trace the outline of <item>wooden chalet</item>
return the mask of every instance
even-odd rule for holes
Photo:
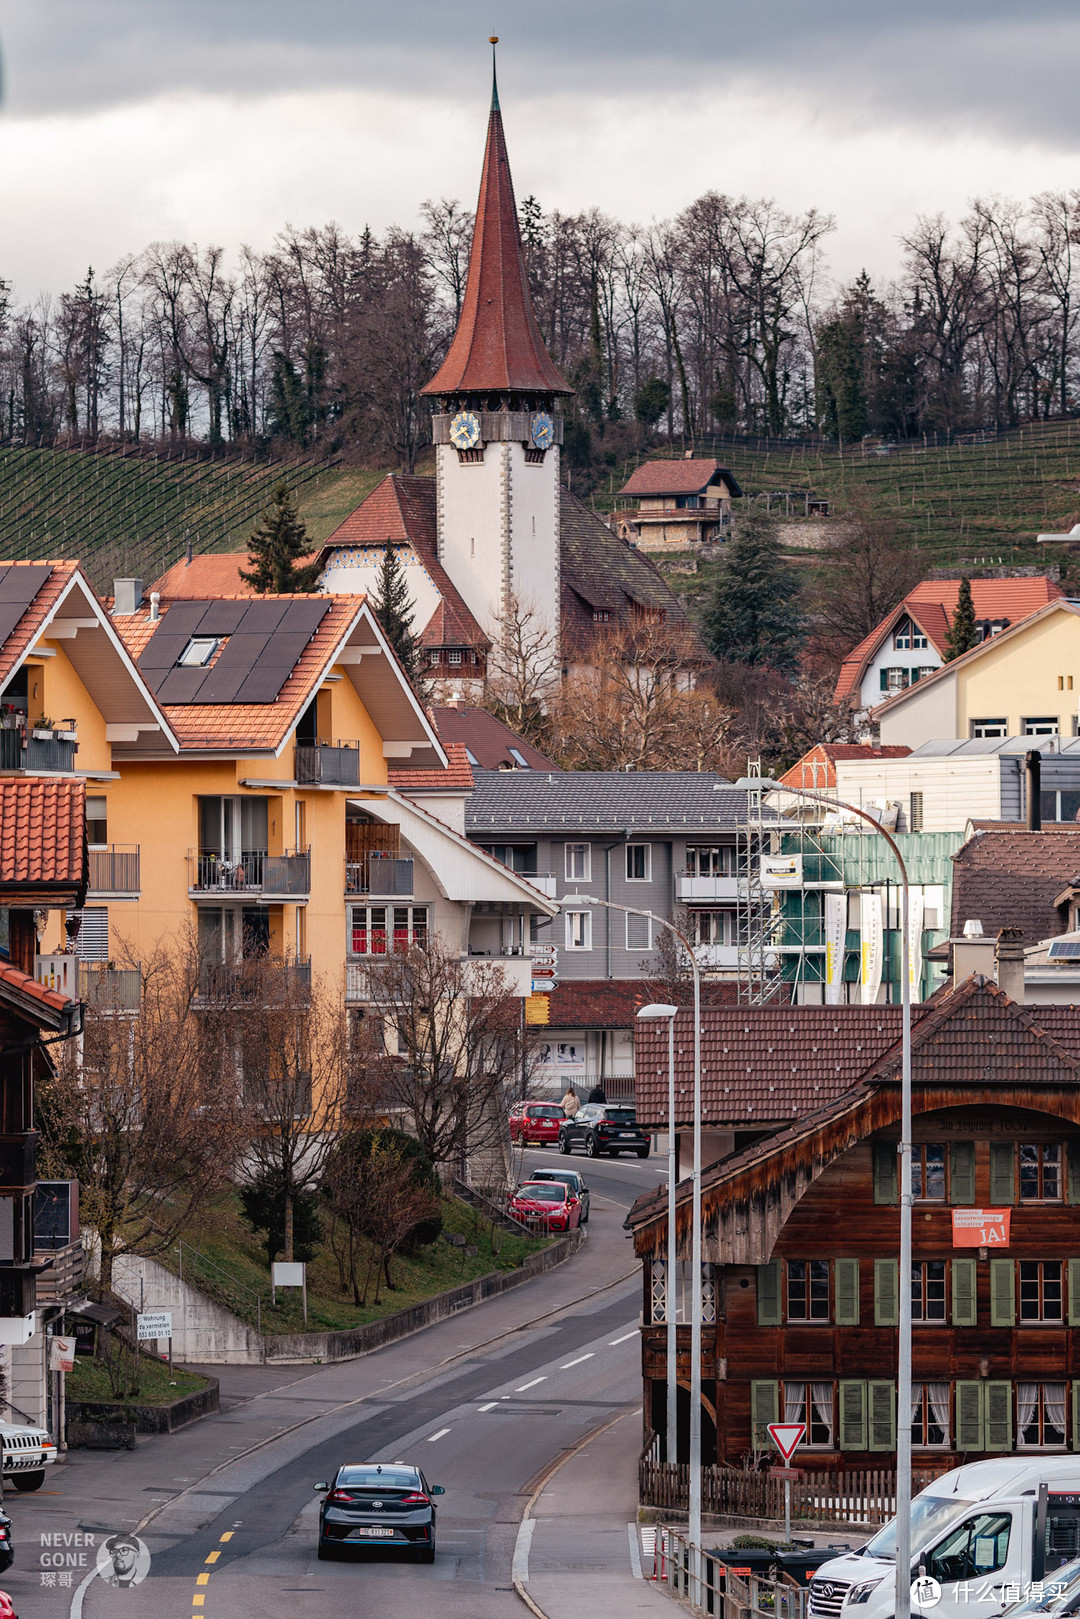
[[[773,1420],[806,1422],[808,1432],[794,1465],[809,1470],[887,1469],[895,1465],[899,1231],[900,1035],[899,1007],[703,1008],[703,1111],[714,1148],[727,1153],[703,1174],[703,1460],[720,1468],[764,1467],[776,1460],[764,1428]],[[924,1476],[986,1453],[1080,1450],[1080,1146],[1080,1007],[1018,1005],[989,978],[972,976],[948,994],[913,1009],[913,1399],[911,1412],[915,1465]],[[668,1302],[679,1312],[680,1461],[688,1455],[690,1182],[678,1190],[679,1273],[670,1289],[666,1272],[666,1188],[640,1197],[627,1218],[643,1268],[643,1364],[646,1428],[663,1434]],[[667,1029],[647,1024],[640,1031],[637,1058],[638,1118],[648,1129],[666,1127]],[[688,1129],[693,1027],[688,1012],[676,1019],[678,1129]],[[1005,1211],[1007,1240],[981,1243],[986,1209]]]

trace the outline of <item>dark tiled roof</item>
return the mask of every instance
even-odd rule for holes
[[[563,980],[550,996],[550,1024],[555,1027],[628,1029],[633,1027],[638,1009],[648,1001],[648,986],[641,979],[625,980]]]
[[[460,744],[468,749],[476,763],[477,768],[489,770],[505,766],[513,769],[521,767],[509,752],[510,746],[518,751],[532,769],[555,770],[555,766],[533,746],[501,722],[496,716],[481,708],[437,706],[432,711],[437,731],[445,744]]]
[[[641,497],[701,493],[715,476],[721,476],[727,483],[733,496],[740,496],[742,491],[731,471],[714,460],[705,458],[661,458],[646,462],[637,468],[619,492],[623,496]]]
[[[60,889],[64,895],[84,895],[87,878],[85,784],[81,781],[22,778],[0,781],[0,904],[20,904],[35,903],[25,898],[27,891],[44,892]]]
[[[1064,922],[1053,901],[1080,870],[1080,826],[1061,824],[1051,830],[1036,832],[1007,830],[982,832],[970,838],[953,856],[951,936],[961,936],[965,920],[978,919],[991,937],[1005,926],[1020,928],[1028,945],[1063,931]]]
[[[472,836],[492,831],[549,831],[553,832],[647,830],[692,834],[733,829],[747,818],[747,792],[712,772],[527,772],[477,771],[477,788],[466,810],[466,828]]]
[[[598,633],[593,616],[595,609],[611,613],[610,623],[618,628],[636,624],[635,608],[664,613],[664,625],[687,629],[687,615],[652,559],[608,528],[579,498],[564,490],[560,497],[560,514],[562,609],[564,650],[592,641]]]

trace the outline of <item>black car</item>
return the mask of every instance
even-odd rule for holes
[[[540,1181],[555,1182],[565,1184],[578,1194],[581,1205],[580,1223],[584,1224],[588,1222],[589,1215],[590,1193],[584,1178],[580,1173],[571,1169],[553,1168],[542,1168],[531,1172],[528,1178],[530,1182]]]
[[[10,1517],[0,1509],[0,1572],[6,1571],[11,1565],[14,1560],[14,1549],[12,1539],[12,1529]]]
[[[436,1507],[433,1498],[444,1493],[443,1486],[430,1486],[420,1469],[403,1465],[343,1464],[331,1483],[315,1483],[314,1490],[325,1493],[319,1516],[318,1559],[326,1560],[345,1550],[384,1545],[392,1549],[410,1550],[419,1562],[434,1563],[436,1543]]]
[[[642,1159],[649,1157],[651,1139],[637,1126],[635,1110],[631,1106],[608,1103],[582,1105],[574,1117],[563,1122],[559,1132],[559,1151],[568,1155],[576,1145],[583,1145],[587,1156],[594,1158],[606,1155],[615,1156],[622,1152],[635,1152]]]

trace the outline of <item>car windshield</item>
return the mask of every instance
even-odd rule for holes
[[[525,1185],[520,1188],[518,1196],[531,1201],[552,1202],[565,1201],[567,1187],[560,1184],[543,1183]]]
[[[972,1503],[952,1496],[942,1497],[927,1494],[916,1497],[911,1506],[911,1545],[913,1551],[926,1544],[955,1517],[967,1509]],[[893,1520],[885,1526],[864,1546],[864,1554],[894,1562],[896,1551],[896,1522]]]
[[[337,1481],[338,1485],[365,1488],[417,1488],[419,1483],[419,1475],[414,1469],[386,1467],[379,1469],[372,1467],[343,1467],[339,1473]]]
[[[636,1112],[631,1109],[619,1109],[610,1107],[605,1110],[604,1116],[613,1122],[623,1125],[636,1125]]]
[[[529,1116],[533,1118],[541,1118],[548,1119],[564,1117],[563,1110],[553,1105],[547,1106],[532,1106],[528,1110]]]
[[[1080,1560],[1074,1560],[1049,1573],[1042,1581],[1032,1582],[1029,1595],[1006,1610],[1010,1619],[1020,1619],[1024,1615],[1053,1612],[1074,1607],[1080,1591]]]
[[[535,1180],[541,1182],[557,1182],[565,1185],[576,1190],[580,1184],[580,1178],[575,1171],[539,1170],[535,1172]]]

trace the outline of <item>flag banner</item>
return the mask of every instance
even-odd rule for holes
[[[921,998],[922,968],[922,935],[924,923],[924,896],[920,889],[910,893],[909,904],[907,961],[911,1000],[915,1002]]]
[[[871,1005],[876,1003],[882,980],[883,958],[883,916],[881,895],[865,892],[860,894],[861,976],[861,1004]]]
[[[843,999],[844,963],[848,905],[847,894],[827,892],[824,897],[825,965],[825,1003],[829,1005],[841,1004]]]

